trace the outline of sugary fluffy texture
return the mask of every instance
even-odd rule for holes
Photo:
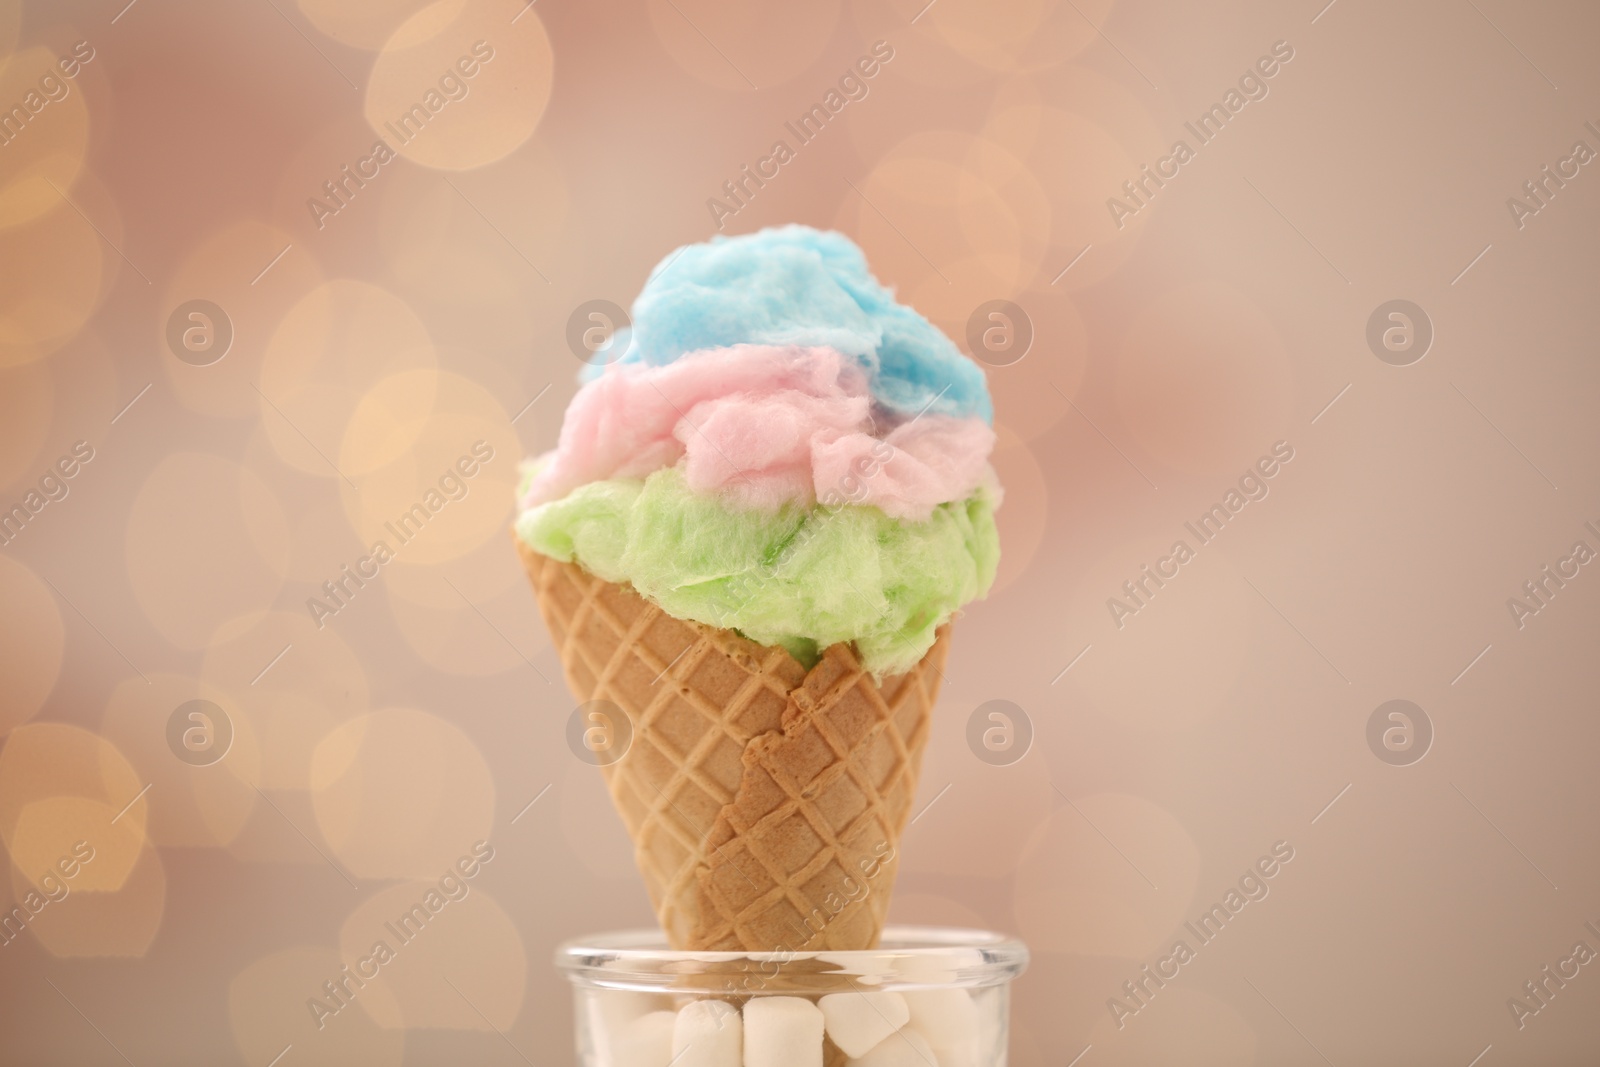
[[[995,575],[1000,546],[993,516],[1000,494],[991,474],[967,500],[939,505],[926,522],[901,522],[873,507],[854,505],[809,510],[788,505],[776,512],[734,509],[690,489],[681,470],[666,467],[641,480],[622,478],[587,483],[561,499],[521,513],[517,533],[532,549],[562,561],[575,561],[602,579],[630,585],[674,616],[739,631],[758,643],[783,646],[809,666],[829,644],[854,641],[867,669],[880,676],[902,672],[915,664],[933,643],[937,627],[965,603],[987,594]]]
[[[693,431],[709,415],[703,404],[732,397],[788,400],[791,411],[809,405],[816,421],[853,428],[867,421],[871,409],[863,372],[832,349],[738,345],[694,353],[665,367],[617,366],[582,387],[566,410],[557,448],[534,480],[522,502],[523,508],[554,500],[587,482],[617,477],[641,478],[657,469],[675,464],[685,454],[686,444],[704,448],[704,438]],[[747,451],[771,450],[774,443],[752,440]],[[764,464],[746,464],[757,472]]]
[[[789,391],[765,395],[741,394],[697,405],[675,428],[674,435],[685,448],[685,472],[688,488],[701,493],[722,492],[731,505],[775,510],[790,501],[806,506],[814,500],[812,454],[819,444],[832,441],[870,423],[870,401],[865,396],[842,399],[815,399]]]
[[[938,504],[967,499],[984,475],[995,434],[982,419],[926,414],[894,427],[883,440],[875,435],[865,373],[853,362],[832,349],[741,345],[692,353],[665,366],[616,366],[582,388],[568,407],[558,445],[521,499],[524,509],[557,500],[585,483],[613,478],[641,478],[655,470],[681,463],[690,490],[719,494],[731,505],[774,511],[789,503],[804,507],[816,502],[873,504],[892,517],[924,521]]]
[[[871,275],[862,251],[842,234],[791,225],[738,236],[715,236],[707,243],[683,246],[655,267],[633,306],[631,336],[616,339],[625,351],[620,362],[664,365],[697,350],[746,343],[832,347],[857,361],[870,377],[873,397],[887,409],[908,418],[924,410],[956,417],[977,417],[992,423],[992,405],[982,370],[920,314],[894,301],[893,294]],[[585,377],[597,376],[602,368],[590,366]]]
[[[928,519],[938,504],[967,499],[990,471],[988,460],[996,441],[994,431],[980,419],[928,415],[896,427],[882,440],[860,432],[817,444],[813,451],[812,471],[817,499],[830,506],[846,502],[875,506],[893,518],[919,522]]]

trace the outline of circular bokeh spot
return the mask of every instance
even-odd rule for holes
[[[364,111],[367,121],[392,150],[420,165],[456,172],[480,167],[508,156],[533,134],[548,104],[553,77],[553,51],[540,17],[524,0],[438,0],[406,20],[386,42],[369,75]]]
[[[186,407],[212,418],[267,417],[256,385],[262,374],[262,356],[280,321],[297,302],[323,282],[318,264],[305,244],[282,229],[260,220],[244,219],[228,223],[191,246],[166,288],[160,308],[173,310],[151,316],[152,333],[177,359],[161,361],[174,393]],[[178,312],[192,305],[202,313],[202,320],[192,320]],[[221,360],[218,347],[225,332],[227,339],[226,360]],[[190,352],[185,344],[185,334],[201,350]],[[217,309],[207,312],[201,304]]]
[[[412,565],[438,563],[459,558],[492,539],[502,538],[511,519],[522,447],[506,411],[489,391],[470,379],[445,372],[415,371],[388,377],[363,398],[345,434],[340,456],[347,469],[363,471],[357,492],[344,486],[343,497],[347,517],[374,560],[365,570],[385,567],[384,554]],[[433,397],[425,411],[421,400],[424,395]]]
[[[320,286],[298,300],[282,318],[263,354],[257,398],[261,424],[278,455],[297,470],[320,477],[341,478],[339,446],[360,404],[378,383],[401,372],[434,368],[438,358],[426,327],[405,302],[382,288],[342,278]],[[415,418],[432,409],[432,392],[413,389],[404,398]],[[341,476],[354,478],[360,472],[344,470]],[[412,380],[414,385],[432,381],[420,376]]]
[[[373,974],[355,1001],[381,1029],[429,1029],[503,1031],[512,1027],[521,1010],[529,965],[521,934],[507,912],[481,887],[484,865],[478,857],[495,853],[482,842],[475,852],[465,845],[457,862],[429,881],[411,881],[387,888],[364,901],[345,921],[338,936],[342,958],[361,974]]]
[[[228,619],[274,601],[288,570],[290,545],[287,521],[272,491],[253,472],[219,456],[180,451],[162,459],[148,475],[135,498],[127,522],[125,551],[128,574],[138,605],[163,636],[183,649],[202,649],[217,627]]]
[[[651,23],[666,52],[679,67],[700,81],[725,90],[743,92],[772,87],[806,70],[822,53],[832,34],[840,13],[840,0],[816,0],[804,5],[774,4],[729,4],[711,0],[645,0]],[[849,92],[860,94],[847,83],[819,85],[814,102],[825,107],[845,109]],[[841,60],[838,78],[850,64]],[[831,101],[825,96],[830,90],[835,94]]]
[[[996,519],[1000,538],[1001,555],[991,596],[1006,589],[1026,573],[1036,560],[1045,535],[1050,503],[1050,493],[1043,469],[1033,449],[1005,425],[996,423],[997,440],[991,462],[1006,493],[1004,504]]]
[[[5,59],[15,47],[19,39],[22,19],[22,4],[14,1],[0,5],[0,59]]]
[[[85,864],[75,884],[78,888],[115,892],[126,881],[144,843],[150,796],[132,766],[113,744],[90,731],[64,723],[36,723],[14,729],[0,752],[0,835],[14,865],[35,885],[80,845],[93,852],[93,860]]]
[[[113,891],[97,891],[87,880],[103,857],[99,852],[71,878],[61,877],[55,894],[60,898],[49,902],[33,916],[27,927],[49,954],[59,958],[137,958],[145,955],[155,939],[164,918],[167,878],[159,849],[147,846],[138,850],[126,879]],[[28,890],[20,874],[13,870],[12,885],[18,896],[26,900]]]
[[[0,230],[16,226],[63,206],[59,190],[70,190],[83,165],[88,142],[89,114],[84,94],[77,80],[65,77],[59,65],[64,57],[71,64],[75,56],[62,57],[43,45],[36,45],[0,59],[0,96],[8,122],[0,126],[0,152],[4,152],[5,164],[0,170]],[[15,113],[20,107],[22,122]]]
[[[341,446],[335,456],[341,472],[352,477],[361,477],[403,458],[427,428],[430,421],[440,410],[439,395],[443,373],[430,368],[405,371],[379,379],[358,398],[342,436]]]
[[[887,94],[873,106],[861,108],[849,123],[853,126],[881,111],[893,111],[904,120],[896,129],[905,129],[904,122],[926,122],[929,90],[943,95],[954,89],[968,90],[987,85],[996,78],[993,70],[972,62],[948,44],[926,16],[908,25],[909,20],[918,14],[921,4],[915,7],[886,4],[879,0],[849,0],[848,9],[853,25],[851,40],[862,42],[854,52],[887,58],[875,80],[885,81],[884,69],[895,79],[908,82],[912,91],[902,96]],[[873,48],[880,40],[886,47],[878,47],[874,54]]]
[[[84,891],[115,891],[121,889],[137,860],[144,843],[143,827],[111,803],[91,797],[58,795],[28,802],[20,809],[7,841],[13,864],[32,882],[43,887],[48,879],[74,858],[82,862],[73,885]]]
[[[0,449],[0,487],[10,486],[25,479],[36,480],[45,472],[32,467],[45,465],[39,454],[49,431],[55,407],[56,393],[52,375],[45,365],[36,363],[10,368],[0,367],[0,425],[5,427],[7,447]],[[14,523],[7,527],[0,527],[0,544],[14,534]],[[0,509],[11,506],[8,500]]]
[[[1033,40],[1052,11],[1061,5],[1055,0],[1011,0],[1005,4],[991,5],[935,4],[926,9],[928,21],[946,43],[968,60],[994,70],[1012,70],[1018,65],[1019,53]],[[1060,42],[1064,35],[1079,39],[1096,28],[1088,19],[1097,16],[1102,23],[1112,0],[1096,0],[1084,6],[1099,10],[1090,15],[1073,16],[1062,21],[1064,34],[1052,35],[1052,40]]]
[[[433,0],[298,0],[298,8],[317,29],[331,38],[351,47],[375,51],[381,47],[397,27],[409,17],[430,4]]]
[[[311,791],[317,823],[336,858],[358,878],[414,878],[432,874],[453,864],[464,843],[488,837],[494,810],[494,780],[480,751],[458,727],[429,713],[412,709],[387,709],[359,717],[334,729],[316,747],[311,759]]]
[[[397,288],[407,294],[430,322],[462,344],[483,352],[531,352],[547,344],[548,318],[541,301],[530,299],[530,292],[543,288],[557,265],[549,256],[566,256],[571,239],[566,171],[580,160],[554,150],[537,134],[512,155],[494,165],[492,173],[470,183],[443,182],[427,171],[402,172],[376,186],[376,240]]]
[[[450,564],[448,576],[441,565],[412,565],[402,558],[385,568],[383,582],[389,608],[404,640],[423,662],[450,675],[485,676],[513,670],[528,671],[528,661],[541,649],[549,647],[549,634],[528,598],[527,580],[520,568],[506,567],[505,546],[501,538],[491,538],[478,548]]]
[[[903,289],[901,298],[953,336],[964,334],[974,308],[986,301],[1014,296],[1024,290],[1047,252],[1051,207],[1034,174],[1008,149],[987,139],[952,130],[929,130],[904,138],[878,160],[872,169],[842,201],[840,225],[856,234],[878,277]]]
[[[100,297],[105,254],[98,234],[66,203],[57,198],[45,209],[4,230],[8,254],[0,257],[0,367],[21,365],[52,354],[83,327]]]
[[[102,734],[124,753],[157,802],[150,805],[147,828],[151,843],[161,846],[210,847],[228,844],[241,832],[259,798],[255,788],[260,776],[259,750],[250,723],[227,695],[189,676],[152,672],[147,676],[127,679],[113,690],[101,722]]]
[[[261,786],[267,789],[307,789],[313,750],[333,729],[368,710],[369,685],[358,658],[331,623],[318,628],[306,611],[247,614],[218,628],[202,661],[201,679],[223,695],[236,718],[249,720],[259,745]]]
[[[38,713],[57,681],[64,655],[65,631],[54,593],[39,576],[9,554],[0,554],[0,601],[7,609],[0,613],[0,675],[6,682],[0,689],[0,738]]]
[[[1093,119],[1046,105],[1018,104],[997,110],[987,121],[983,134],[1022,160],[1048,200],[1042,213],[1021,215],[1035,229],[1037,219],[1046,220],[1047,227],[1041,235],[1049,241],[1039,270],[1055,292],[1077,292],[1107,278],[1129,259],[1148,218],[1159,204],[1152,202],[1134,215],[1115,218],[1107,206],[1108,196],[1139,171],[1139,165],[1116,135]]]
[[[1067,417],[1078,419],[1068,399],[1078,397],[1089,363],[1088,329],[1073,299],[1064,295],[1052,294],[1043,301],[1032,301],[1034,309],[1029,315],[1036,334],[1029,361],[1014,372],[992,373],[986,376],[996,411],[1002,413],[1006,424],[1022,438],[1034,442]]]

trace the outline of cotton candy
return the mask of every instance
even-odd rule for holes
[[[664,366],[618,366],[583,387],[569,406],[557,446],[520,498],[524,508],[556,500],[584,483],[620,477],[641,478],[657,469],[681,464],[693,492],[721,494],[732,506],[775,510],[790,503],[804,507],[816,502],[873,504],[892,517],[923,521],[938,504],[965,499],[976,489],[995,441],[992,429],[980,419],[926,413],[894,426],[880,439],[862,371],[833,349],[742,345],[694,353]]]
[[[661,260],[633,305],[631,331],[619,333],[610,353],[622,348],[622,364],[665,365],[702,349],[740,344],[828,346],[850,357],[869,375],[873,397],[887,410],[908,418],[923,411],[992,421],[992,405],[981,369],[925,318],[893,300],[893,294],[871,275],[861,250],[843,235],[792,225],[734,237],[716,235],[707,243],[684,246]],[[603,372],[598,362],[585,371],[592,379]]]
[[[816,499],[813,474],[813,452],[816,447],[844,436],[865,437],[858,429],[871,424],[867,397],[815,398],[787,390],[776,394],[736,396],[699,404],[675,427],[674,436],[684,445],[686,482],[694,492],[724,492],[734,505],[774,510],[789,501],[806,506]]]
[[[909,670],[932,645],[937,628],[965,603],[985,595],[993,583],[1000,549],[993,516],[1000,494],[990,472],[966,500],[938,505],[922,523],[894,519],[876,507],[853,504],[809,509],[787,505],[774,512],[733,508],[718,497],[693,492],[679,468],[662,468],[642,480],[621,478],[588,483],[559,499],[522,512],[516,532],[533,549],[555,559],[576,562],[603,580],[629,584],[673,616],[739,631],[758,643],[784,647],[809,666],[827,645],[853,641],[867,669],[879,677]]]
[[[864,374],[841,354],[827,349],[738,345],[696,353],[665,367],[616,367],[583,387],[568,406],[556,450],[531,483],[522,500],[523,508],[557,499],[583,483],[617,477],[643,477],[656,469],[676,463],[687,447],[710,447],[692,428],[707,417],[704,401],[743,396],[753,399],[793,394],[790,402],[847,400],[853,414],[849,426],[866,421],[870,405]],[[677,427],[687,419],[689,423],[680,434]]]
[[[818,443],[813,451],[813,483],[817,499],[827,504],[851,502],[876,506],[891,517],[916,521],[926,520],[938,504],[966,498],[977,488],[989,468],[988,461],[996,440],[993,430],[979,419],[928,415],[895,428],[881,440],[859,432]]]

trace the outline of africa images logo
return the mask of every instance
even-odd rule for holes
[[[386,936],[376,939],[367,953],[352,964],[342,964],[339,973],[322,982],[322,995],[307,997],[306,1006],[318,1030],[324,1029],[327,1020],[350,1006],[367,983],[379,978],[383,968],[391,964],[405,946],[418,938],[449,904],[463,902],[471,893],[470,883],[495,856],[494,848],[485,840],[472,844],[471,854],[460,856],[408,909],[382,925]]]
[[[1184,522],[1184,529],[1195,538],[1195,546],[1182,538],[1175,541],[1169,553],[1157,559],[1154,565],[1145,564],[1136,578],[1123,581],[1122,595],[1109,597],[1106,604],[1111,619],[1119,630],[1125,627],[1128,618],[1137,615],[1148,606],[1159,590],[1181,573],[1181,568],[1197,557],[1198,549],[1214,541],[1249,503],[1266,499],[1270,492],[1269,480],[1275,477],[1295,456],[1294,447],[1285,440],[1274,443],[1270,454],[1264,455],[1238,479],[1237,488],[1230,487],[1220,499],[1195,520]]]
[[[77,78],[83,66],[92,61],[97,53],[87,40],[81,40],[72,47],[70,55],[60,57],[55,64],[61,75],[48,68],[37,80],[36,87],[28,90],[17,102],[0,112],[0,148],[7,147],[24,133],[30,124],[39,120],[50,104],[63,102],[71,93],[71,81]]]
[[[1194,147],[1185,139],[1176,140],[1167,155],[1158,159],[1154,166],[1143,164],[1139,175],[1122,183],[1123,197],[1108,197],[1106,204],[1111,220],[1120,231],[1126,224],[1126,219],[1141,212],[1168,182],[1179,176],[1183,167],[1197,157],[1199,149],[1217,138],[1227,126],[1250,102],[1264,100],[1270,93],[1269,81],[1296,56],[1293,47],[1285,39],[1273,43],[1269,54],[1260,56],[1238,79],[1236,88],[1229,88],[1222,97],[1193,122],[1185,122],[1184,127],[1196,140]]]
[[[306,607],[320,630],[328,618],[338,614],[367,583],[380,575],[382,567],[394,559],[398,550],[416,537],[427,523],[451,502],[465,499],[470,491],[470,482],[495,455],[493,446],[483,439],[473,443],[469,455],[463,455],[437,479],[437,488],[429,487],[418,502],[393,520],[384,522],[384,527],[395,539],[396,547],[380,539],[353,565],[345,564],[337,577],[321,584],[325,600],[314,596],[307,598]]]
[[[1295,856],[1295,849],[1287,840],[1278,840],[1271,846],[1270,853],[1260,856],[1210,908],[1193,921],[1184,921],[1182,935],[1175,937],[1169,953],[1143,966],[1135,977],[1122,983],[1122,995],[1107,998],[1106,1007],[1118,1030],[1124,1029],[1127,1019],[1149,1007],[1160,990],[1180,976],[1182,968],[1197,958],[1200,950],[1218,938],[1227,926],[1237,918],[1249,904],[1265,900],[1271,891],[1270,883]]]
[[[403,147],[420,136],[427,124],[451,103],[464,100],[470,94],[470,82],[495,55],[494,48],[482,39],[472,44],[469,55],[463,55],[439,76],[436,88],[431,87],[403,113],[384,125],[399,146]],[[309,197],[306,205],[318,230],[324,229],[328,217],[340,213],[369,182],[378,177],[383,167],[399,155],[387,140],[381,138],[373,144],[368,155],[358,158],[353,165],[344,164],[334,178],[323,183],[324,199]]]
[[[73,845],[69,854],[61,856],[52,868],[47,868],[37,882],[37,889],[29,888],[9,912],[0,913],[0,947],[6,946],[19,937],[30,922],[50,904],[64,901],[71,892],[69,883],[96,855],[95,849],[87,840],[80,840]]]

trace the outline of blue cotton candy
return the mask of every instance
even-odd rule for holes
[[[842,234],[793,225],[737,236],[714,236],[710,242],[685,246],[658,263],[632,307],[632,330],[615,338],[616,347],[625,347],[620,362],[663,365],[695,350],[741,344],[828,346],[858,361],[868,374],[872,396],[887,410],[907,417],[926,411],[958,417],[980,417],[992,424],[992,405],[982,370],[919,313],[894,301],[892,292],[872,277],[861,249]],[[584,379],[594,378],[604,368],[595,364],[585,369]]]

